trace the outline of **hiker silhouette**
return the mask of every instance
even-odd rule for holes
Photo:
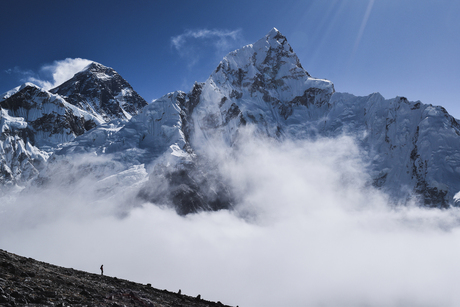
[[[101,271],[101,275],[103,275],[103,266],[102,264],[100,268]]]

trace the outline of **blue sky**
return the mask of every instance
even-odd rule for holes
[[[0,3],[2,15],[0,26],[0,92],[4,92],[26,81],[47,84],[55,83],[52,74],[65,63],[81,64],[70,59],[88,59],[114,68],[148,101],[175,90],[189,91],[194,81],[204,81],[228,52],[259,40],[275,26],[285,35],[305,68],[312,76],[332,80],[337,91],[363,95],[379,92],[386,98],[405,96],[410,100],[444,106],[455,118],[460,118],[460,17],[460,1],[436,0],[384,0],[224,1],[120,1],[116,0],[44,1],[5,0]]]

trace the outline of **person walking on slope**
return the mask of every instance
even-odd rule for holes
[[[103,275],[103,266],[102,264],[100,268],[101,271],[101,275]]]

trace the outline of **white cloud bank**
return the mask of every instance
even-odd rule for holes
[[[92,61],[86,59],[76,58],[66,58],[65,60],[55,61],[51,64],[44,65],[40,70],[40,75],[49,77],[45,79],[38,76],[27,76],[25,81],[34,83],[43,88],[47,90],[51,89],[63,83],[74,76],[78,72],[84,69],[88,65],[92,63]]]
[[[0,248],[26,256],[60,265],[97,273],[102,262],[108,275],[151,284],[155,287],[183,293],[233,305],[258,307],[284,306],[460,306],[460,294],[457,289],[460,272],[460,213],[458,209],[445,210],[421,209],[414,206],[390,207],[385,196],[368,185],[357,148],[350,137],[328,140],[272,143],[254,139],[246,140],[237,153],[221,155],[221,171],[240,198],[236,211],[205,212],[180,218],[171,210],[148,204],[131,210],[127,217],[120,219],[113,214],[120,205],[126,205],[126,198],[118,203],[113,200],[88,204],[88,189],[79,197],[62,189],[44,190],[29,197],[2,202],[0,206]]]

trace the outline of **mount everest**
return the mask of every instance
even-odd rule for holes
[[[410,101],[403,97],[386,99],[377,93],[364,97],[335,92],[332,81],[314,78],[305,70],[284,36],[274,28],[264,38],[226,55],[205,82],[195,84],[189,92],[176,91],[148,103],[114,70],[94,62],[62,85],[47,91],[28,82],[0,96],[1,117],[0,154],[0,181],[4,191],[18,187],[25,191],[54,183],[77,189],[80,178],[89,176],[100,197],[111,197],[127,186],[130,190],[129,199],[173,206],[182,215],[203,210],[231,209],[237,198],[225,178],[218,170],[218,162],[208,155],[210,150],[222,150],[230,154],[244,141],[243,132],[249,129],[253,135],[275,141],[336,138],[342,135],[352,136],[359,148],[369,176],[369,187],[375,187],[387,193],[395,204],[415,200],[424,206],[446,208],[456,204],[456,193],[460,191],[460,124],[444,108]]]

